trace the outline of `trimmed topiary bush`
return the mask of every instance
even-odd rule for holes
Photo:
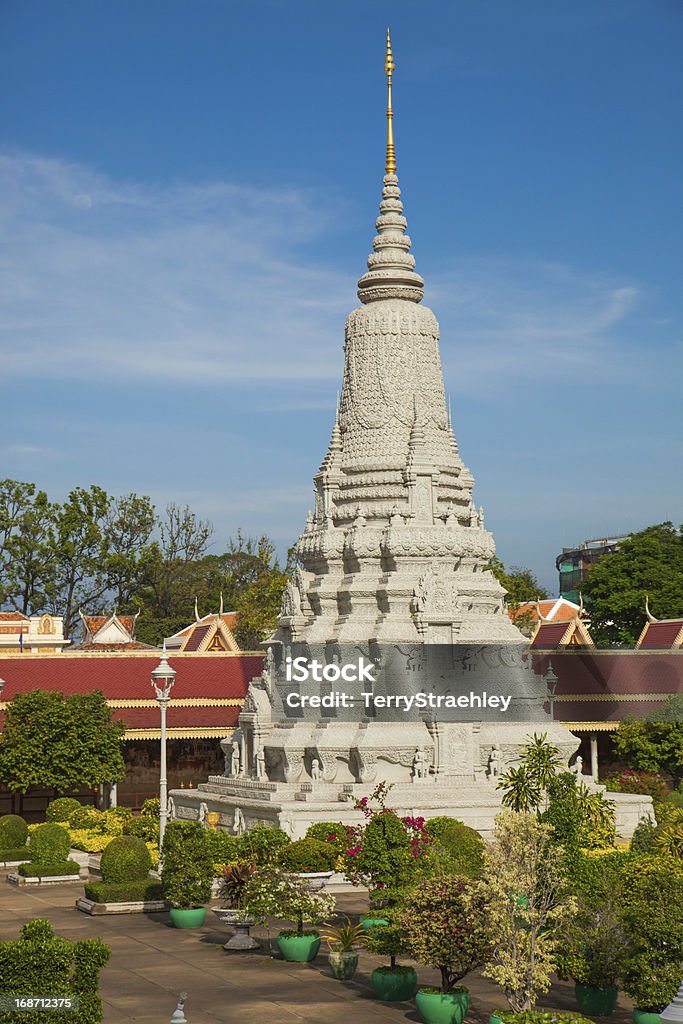
[[[47,822],[65,823],[69,821],[69,816],[75,811],[81,808],[81,804],[79,800],[73,797],[60,797],[50,802],[46,810],[46,818]]]
[[[54,935],[51,923],[45,919],[36,919],[23,925],[19,939],[0,942],[0,973],[3,995],[48,994],[59,997],[78,996],[79,1009],[56,1015],[72,1024],[101,1024],[103,1012],[98,990],[100,969],[109,961],[110,949],[97,938],[72,942]],[[24,1011],[0,1011],[0,1024],[32,1024],[53,1016],[32,1010]]]
[[[0,852],[7,849],[21,847],[25,845],[28,837],[28,826],[23,817],[13,814],[8,814],[0,817]]]
[[[17,872],[24,877],[45,877],[67,875],[78,875],[80,871],[80,866],[74,861],[70,859],[61,862],[43,863],[36,861],[30,861],[21,865],[17,868]]]
[[[153,842],[158,844],[160,829],[159,820],[151,817],[140,817],[132,819],[124,824],[124,835],[136,836],[147,842]]]
[[[101,856],[100,869],[103,882],[112,883],[125,883],[146,880],[151,866],[151,855],[143,839],[128,835],[114,838],[105,848]]]
[[[161,883],[150,879],[119,883],[107,882],[96,882],[86,883],[84,887],[86,897],[96,903],[133,902],[158,901],[163,899]]]
[[[308,827],[305,838],[312,839],[331,844],[334,848],[337,856],[342,856],[354,842],[354,831],[352,827],[339,822],[317,822]]]
[[[279,862],[285,870],[292,872],[325,872],[333,870],[337,857],[336,851],[332,844],[309,838],[305,838],[290,843],[280,851]]]
[[[0,849],[0,863],[6,863],[26,861],[29,856],[28,846],[23,846],[23,847]]]
[[[435,842],[428,855],[442,873],[465,875],[472,877],[480,877],[483,871],[485,844],[478,832],[457,819],[446,816],[438,816],[425,822],[425,831]]]
[[[91,829],[104,831],[103,824],[103,813],[96,808],[79,805],[79,807],[73,810],[69,815],[68,822],[72,827],[80,829]]]
[[[257,826],[248,831],[241,837],[238,858],[254,860],[260,865],[271,863],[277,861],[280,851],[291,842],[291,837],[280,828],[267,826]]]
[[[43,865],[62,864],[67,860],[71,843],[68,831],[60,825],[55,823],[47,823],[39,826],[31,835],[28,846],[30,859]]]

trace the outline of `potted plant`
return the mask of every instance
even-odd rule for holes
[[[339,980],[350,980],[355,974],[358,964],[358,947],[366,942],[366,933],[360,925],[354,925],[347,915],[343,924],[336,926],[329,926],[320,934],[326,940],[328,947],[328,960],[332,975]]]
[[[250,927],[256,922],[241,908],[246,887],[256,869],[254,862],[249,860],[240,860],[226,865],[220,885],[218,895],[228,906],[212,909],[222,923],[232,925],[235,929],[235,933],[222,948],[229,951],[240,951],[258,948],[258,942],[250,936]]]
[[[390,958],[390,965],[383,965],[374,969],[371,976],[371,983],[374,995],[382,1001],[403,1001],[413,998],[417,983],[417,975],[413,967],[397,964],[397,958],[405,951],[406,937],[404,930],[397,924],[388,922],[371,928],[367,938],[367,946],[371,952]]]
[[[304,923],[315,924],[324,922],[334,910],[335,901],[333,896],[311,892],[305,881],[286,873],[274,865],[267,865],[255,872],[245,888],[243,906],[248,915],[258,921],[263,921],[270,916],[296,922],[296,928],[282,930],[277,936],[277,945],[283,958],[291,962],[306,962],[314,959],[320,947],[320,935],[316,929],[304,929]]]
[[[311,838],[304,838],[290,843],[281,850],[279,856],[279,863],[288,872],[306,881],[312,891],[319,891],[332,876],[337,857],[334,847],[326,842]]]
[[[461,1024],[469,1007],[469,994],[466,988],[455,985],[467,974],[481,965],[487,956],[489,942],[481,900],[475,897],[473,880],[457,876],[442,876],[425,882],[410,894],[396,915],[396,922],[405,932],[408,951],[420,962],[436,968],[441,974],[440,988],[425,987],[418,990],[416,998],[417,1009],[425,1024]]]
[[[626,937],[621,921],[619,895],[620,855],[592,858],[581,855],[573,861],[573,881],[578,893],[578,912],[574,918],[569,919],[562,935],[557,958],[557,969],[560,977],[573,979],[575,983],[575,994],[579,1010],[586,1015],[597,1016],[609,1015],[614,1011],[623,968]]]
[[[161,881],[164,898],[172,905],[170,916],[175,927],[182,928],[198,927],[203,923],[206,915],[206,904],[210,898],[213,872],[213,863],[211,853],[205,840],[205,831],[198,822],[182,821],[172,821],[167,826],[164,837]]]
[[[533,1009],[539,993],[549,991],[553,971],[557,967],[558,938],[576,911],[576,901],[569,888],[564,851],[553,843],[553,828],[531,813],[504,811],[496,818],[493,841],[485,852],[484,875],[475,885],[475,897],[483,902],[489,940],[489,946],[481,973],[498,983],[504,991],[512,1012],[519,1013]]]

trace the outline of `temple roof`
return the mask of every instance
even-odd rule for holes
[[[679,649],[683,646],[683,618],[666,620],[650,621],[646,623],[636,644],[636,649],[666,649],[670,650]]]
[[[215,651],[236,652],[240,650],[232,631],[238,620],[238,612],[209,613],[165,640],[168,651],[176,650],[186,652],[196,652]]]

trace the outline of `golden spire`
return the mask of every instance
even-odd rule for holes
[[[396,175],[396,165],[393,135],[392,83],[392,76],[395,69],[391,46],[390,32],[388,27],[387,32],[386,55],[384,69],[387,75],[388,95],[387,120],[387,132],[386,161],[385,168],[386,174]]]

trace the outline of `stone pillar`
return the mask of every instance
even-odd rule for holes
[[[108,804],[109,808],[117,806],[117,784],[115,783],[109,785]]]
[[[599,774],[598,753],[598,736],[594,733],[590,735],[590,758],[591,776],[593,780],[597,782]]]

